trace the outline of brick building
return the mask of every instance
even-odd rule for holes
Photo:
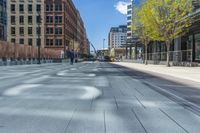
[[[45,46],[46,48],[50,48],[62,50],[69,50],[73,49],[79,53],[83,53],[83,49],[86,41],[86,33],[83,21],[79,13],[79,12],[74,5],[72,0],[46,0],[44,1],[45,5],[45,14],[44,12],[45,18],[44,26],[45,28]]]

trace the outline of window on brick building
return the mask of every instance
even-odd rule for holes
[[[55,34],[57,35],[61,35],[62,33],[62,27],[56,27],[55,30]]]
[[[60,4],[56,4],[55,7],[55,11],[62,11],[62,5]]]

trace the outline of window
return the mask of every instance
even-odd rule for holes
[[[38,27],[36,29],[38,35],[42,34],[41,33],[41,29],[42,28]]]
[[[46,6],[46,11],[53,11],[53,5],[49,5],[51,4],[47,5]]]
[[[28,27],[28,35],[32,35],[32,27]]]
[[[28,24],[32,24],[32,16],[28,16]]]
[[[28,12],[32,12],[33,11],[32,6],[30,3],[28,6]]]
[[[36,6],[36,10],[37,12],[41,12],[41,5],[37,4]]]
[[[20,35],[24,35],[24,27],[20,27],[19,29],[19,33]]]
[[[60,27],[56,28],[55,29],[55,34],[56,34],[59,35],[57,34],[61,35],[62,33],[62,28]]]
[[[132,11],[128,11],[127,14],[132,14]]]
[[[53,16],[46,16],[46,23],[53,23]]]
[[[11,4],[11,12],[15,12],[15,4]]]
[[[131,18],[133,17],[129,16],[128,15],[127,20],[131,20]]]
[[[53,11],[53,5],[50,5],[50,11]]]
[[[15,27],[11,27],[11,34],[13,35],[17,34],[16,33]]]
[[[19,39],[19,44],[24,44],[24,39],[20,38],[22,39]]]
[[[62,11],[62,5],[60,4],[56,4],[55,7],[55,11]]]
[[[53,28],[52,27],[48,27],[47,29],[46,27],[46,34],[53,34]]]
[[[41,16],[36,16],[36,19],[37,23],[41,23]]]
[[[16,23],[15,16],[11,16],[11,24],[15,24]]]
[[[56,24],[61,23],[62,23],[62,16],[55,16],[55,22]]]
[[[24,24],[24,16],[20,16],[19,18],[19,22],[20,24]]]
[[[28,45],[32,46],[33,42],[33,39],[28,39]]]
[[[46,11],[50,11],[50,5],[47,4],[46,7]]]
[[[58,46],[62,46],[62,39],[55,39],[55,45]]]
[[[46,45],[49,46],[53,46],[53,39],[46,39]]]
[[[12,38],[11,41],[11,43],[16,43],[16,39],[14,38]]]
[[[22,4],[19,5],[19,10],[20,12],[24,12],[24,5]]]
[[[132,9],[132,5],[128,5],[128,9]]]

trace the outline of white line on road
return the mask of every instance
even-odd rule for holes
[[[78,69],[76,68],[71,68],[70,70],[74,71]]]
[[[95,74],[91,74],[93,73],[87,75],[90,77],[95,77],[97,75]]]
[[[19,95],[23,92],[29,89],[41,86],[40,84],[28,84],[24,85],[20,85],[9,89],[4,92],[3,94],[7,96],[15,96]]]
[[[95,87],[92,87],[86,86],[82,88],[86,91],[84,95],[81,96],[81,99],[85,100],[94,99],[98,97],[103,93]]]
[[[57,73],[58,76],[62,76],[66,75],[66,71],[67,72],[70,70],[65,70]]]

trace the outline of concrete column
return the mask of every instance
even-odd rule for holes
[[[132,59],[132,46],[130,46],[129,49],[129,59]]]
[[[128,47],[126,46],[125,52],[125,56],[127,57],[124,58],[128,59]]]
[[[135,56],[134,57],[136,61],[137,59],[137,44],[135,44]]]

